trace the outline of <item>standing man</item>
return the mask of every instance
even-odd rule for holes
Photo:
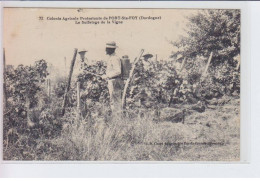
[[[108,42],[110,43],[106,43],[106,53],[108,57],[107,58],[107,64],[106,75],[104,75],[101,77],[108,80],[108,86],[110,97],[110,103],[113,115],[120,115],[121,117],[122,105],[121,106],[122,99],[122,92],[124,88],[124,82],[122,78],[122,72],[121,61],[119,57],[115,54],[115,51],[117,47],[115,42]]]

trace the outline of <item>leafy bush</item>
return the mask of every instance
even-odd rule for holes
[[[135,107],[156,108],[159,104],[166,106],[172,101],[172,97],[178,95],[174,95],[174,92],[179,89],[181,85],[183,80],[176,70],[174,66],[171,61],[155,61],[145,62],[144,60],[140,60],[137,63],[132,83],[129,88],[127,95],[127,104],[130,109],[132,109]]]
[[[36,107],[39,103],[37,98],[37,94],[38,94],[44,89],[42,84],[45,80],[46,76],[48,75],[47,68],[47,64],[45,60],[35,61],[35,63],[33,66],[29,66],[19,65],[17,68],[11,67],[6,70],[5,81],[6,85],[7,99],[7,106],[5,112],[5,127],[5,131],[14,128],[19,128],[18,131],[23,131],[27,128],[25,120],[29,120],[32,114],[28,111],[32,108]]]
[[[85,64],[83,68],[83,73],[81,73],[78,77],[77,81],[80,82],[81,97],[81,101],[83,110],[84,115],[91,113],[95,108],[101,104],[105,107],[109,107],[109,94],[107,86],[107,82],[101,78],[101,75],[105,74],[106,66],[103,61],[99,61],[93,65],[89,65]]]
[[[240,86],[239,69],[235,68],[239,62],[235,59],[240,56],[240,10],[201,10],[196,14],[186,18],[188,21],[187,26],[188,28],[186,36],[182,36],[179,41],[173,42],[172,43],[178,50],[174,52],[171,57],[173,58],[182,57],[187,59],[188,61],[185,66],[185,68],[188,73],[188,80],[194,87],[199,86],[198,91],[200,92],[197,96],[203,99],[210,99],[214,97],[219,97],[225,95],[230,95],[235,92],[239,93]],[[205,68],[210,53],[214,53],[209,68],[207,77],[203,80],[201,76],[203,72],[201,68]]]

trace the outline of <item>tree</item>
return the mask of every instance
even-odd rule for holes
[[[195,15],[188,18],[188,22],[187,26],[188,30],[186,30],[188,36],[182,36],[179,41],[173,42],[171,43],[180,50],[173,52],[172,57],[176,57],[181,54],[184,57],[193,59],[199,56],[209,57],[210,53],[213,52],[214,54],[214,58],[213,65],[217,65],[224,62],[224,61],[228,61],[231,65],[235,63],[233,58],[240,54],[240,10],[201,10]]]
[[[209,80],[202,80],[208,82],[203,85],[205,89],[212,93],[209,97],[231,93],[236,90],[239,92],[240,85],[239,80],[239,74],[240,70],[236,68],[238,61],[235,59],[240,56],[240,10],[201,10],[195,15],[188,17],[188,22],[186,31],[187,35],[182,37],[177,41],[171,43],[179,49],[171,54],[173,58],[182,57],[188,60],[185,66],[188,76],[189,83],[194,84],[198,83],[202,79],[200,79],[202,71],[200,67],[206,64],[206,62],[211,52],[213,52],[213,57],[208,70],[209,74],[207,78]],[[216,93],[216,90],[222,93]]]

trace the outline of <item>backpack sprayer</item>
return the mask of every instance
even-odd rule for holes
[[[132,79],[136,65],[136,64],[141,58],[144,52],[144,49],[141,49],[139,56],[135,58],[133,64],[132,68],[131,69],[130,59],[129,61],[128,56],[123,56],[121,60],[121,76],[123,80],[127,80],[126,81],[123,92],[122,97],[122,107],[124,110],[126,103],[126,92],[132,80]],[[80,51],[79,53],[81,57],[81,61],[84,62],[85,57],[85,53],[88,51],[83,50],[85,51]],[[88,73],[97,77],[104,79],[101,75],[88,71],[84,70]]]

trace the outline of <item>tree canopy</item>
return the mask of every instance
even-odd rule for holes
[[[199,56],[209,57],[210,53],[213,52],[214,61],[211,62],[216,65],[217,65],[226,61],[230,64],[233,64],[235,67],[236,61],[233,59],[240,54],[240,10],[201,10],[195,15],[188,17],[187,31],[187,36],[183,36],[177,41],[171,43],[179,49],[173,53],[171,57],[184,57],[193,59]]]

